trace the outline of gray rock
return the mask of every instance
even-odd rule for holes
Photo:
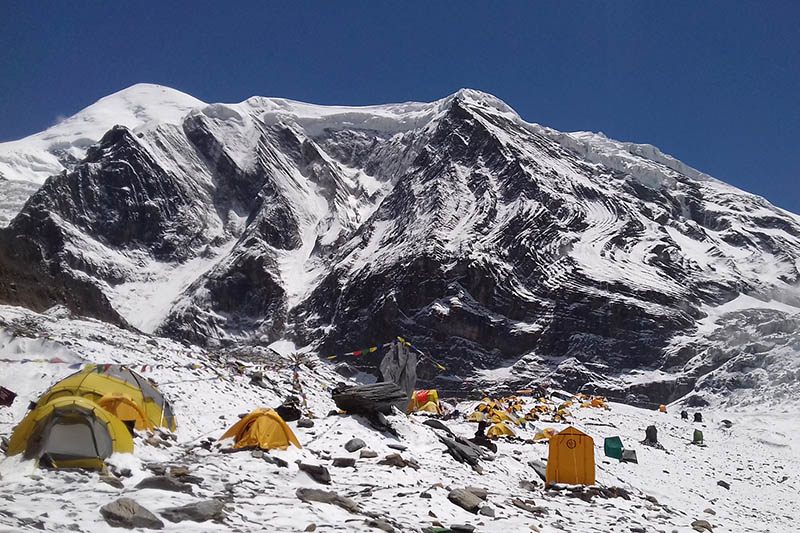
[[[252,450],[251,453],[251,457],[259,459],[263,458],[264,454],[265,453],[261,450]]]
[[[301,471],[305,472],[313,479],[319,483],[324,484],[330,484],[331,478],[329,472],[325,467],[317,465],[312,465],[304,463],[299,463],[298,467]]]
[[[395,529],[389,523],[384,520],[380,519],[369,519],[365,521],[367,526],[384,531],[390,533],[394,533]]]
[[[476,487],[469,486],[465,488],[467,490],[482,500],[486,499],[488,495],[488,489]]]
[[[476,513],[482,504],[482,500],[467,489],[458,488],[450,491],[448,498],[451,502],[468,511],[474,513]]]
[[[362,440],[357,438],[353,438],[346,443],[343,447],[349,452],[354,452],[366,446],[366,443]]]
[[[354,467],[356,460],[353,458],[346,458],[338,457],[333,459],[332,465],[335,467]]]
[[[225,519],[224,507],[224,503],[218,500],[212,499],[210,500],[205,500],[178,507],[165,508],[158,513],[171,522],[175,523],[187,520],[198,522],[203,522],[213,519]]]
[[[433,498],[432,497],[432,496],[429,492],[425,491],[419,494],[420,498],[429,499]]]
[[[135,487],[140,489],[147,488],[192,494],[193,491],[191,486],[176,479],[170,476],[154,476],[144,479]]]
[[[339,506],[353,513],[359,512],[359,505],[352,500],[346,497],[341,496],[334,492],[308,488],[298,488],[295,495],[302,501],[307,503],[314,502],[326,503]]]
[[[314,426],[314,421],[308,418],[301,418],[301,419],[297,421],[297,426],[303,428],[310,428]]]
[[[542,481],[546,481],[546,463],[540,460],[532,460],[528,462],[531,467],[541,479]]]
[[[524,489],[526,490],[533,491],[537,489],[538,488],[538,484],[534,481],[524,480],[520,480],[519,483],[519,487]]]
[[[400,451],[404,451],[407,450],[407,446],[401,444],[397,444],[391,443],[386,445],[388,446],[386,447]]]
[[[376,452],[372,450],[362,450],[360,454],[360,458],[374,458],[378,456],[377,452]]]
[[[531,505],[517,498],[512,499],[512,504],[517,507],[521,509],[525,510],[533,514],[540,515],[544,515],[549,514],[548,508],[537,506]]]
[[[704,513],[708,514],[715,515],[716,513],[713,509],[709,508],[708,508],[704,510]]]
[[[263,458],[265,462],[273,464],[281,468],[288,468],[288,462],[278,457],[270,456],[269,454],[265,454]]]
[[[137,503],[135,500],[128,498],[120,498],[104,506],[99,511],[108,524],[114,527],[121,527],[129,529],[135,528],[154,529],[163,529],[164,523],[151,512]]]
[[[483,505],[479,510],[478,514],[485,516],[491,517],[495,517],[495,513],[494,509],[487,505]]]
[[[721,480],[717,482],[717,485],[722,487],[728,490],[730,490],[730,484],[724,481]]]
[[[382,460],[377,463],[383,465],[387,465],[399,467],[401,468],[406,466],[406,462],[400,454],[389,454]]]
[[[100,475],[100,481],[107,484],[120,489],[124,488],[124,485],[120,479],[112,475]]]
[[[332,397],[338,408],[348,413],[361,414],[367,414],[381,412],[389,415],[395,405],[408,404],[410,396],[393,382],[383,382],[373,384],[339,388],[332,390]]]
[[[454,533],[471,533],[475,531],[475,526],[468,524],[455,524],[449,526],[450,531]]]
[[[444,423],[437,419],[431,418],[427,418],[422,424],[433,428],[442,430],[449,434],[449,435],[453,436],[452,432]]]
[[[691,523],[692,528],[700,532],[708,532],[713,533],[713,529],[711,525],[708,521],[704,520],[696,520]]]

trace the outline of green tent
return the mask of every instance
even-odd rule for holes
[[[606,456],[622,460],[623,445],[621,439],[618,437],[607,437],[604,442],[604,450]]]
[[[702,443],[703,441],[703,435],[702,431],[696,429],[694,430],[693,441],[695,443]]]

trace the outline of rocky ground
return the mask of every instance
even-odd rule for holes
[[[611,409],[574,409],[571,424],[594,437],[597,472],[597,486],[546,489],[531,462],[547,460],[547,443],[529,443],[537,428],[567,426],[541,421],[517,431],[518,440],[498,440],[498,451],[471,467],[452,458],[440,438],[447,431],[426,425],[429,416],[395,414],[387,417],[396,435],[376,429],[365,417],[332,413],[331,386],[347,379],[334,372],[333,367],[311,358],[299,366],[300,385],[308,400],[308,417],[289,424],[304,448],[281,451],[222,453],[231,442],[215,440],[244,413],[259,407],[275,407],[297,391],[289,358],[253,351],[214,353],[168,340],[122,330],[96,321],[78,320],[59,310],[45,316],[9,306],[0,308],[0,382],[20,395],[10,408],[0,408],[0,436],[7,438],[25,413],[28,404],[56,380],[71,373],[69,363],[109,362],[135,366],[166,365],[145,370],[174,405],[179,424],[175,434],[136,435],[135,453],[112,456],[108,473],[42,470],[18,457],[0,457],[0,531],[104,531],[135,518],[134,529],[160,528],[169,531],[420,531],[441,525],[453,531],[514,532],[789,531],[798,520],[799,427],[788,402],[764,412],[705,407],[702,425],[679,419],[679,406],[670,406],[667,414],[611,402]],[[639,464],[621,463],[603,456],[603,438],[616,435],[637,452]],[[455,435],[471,436],[476,428],[461,417],[441,421]],[[655,423],[663,449],[641,445],[645,427]],[[705,447],[689,444],[694,428],[704,431]],[[462,401],[454,408],[468,414],[477,402]],[[268,367],[254,380],[252,369],[238,367],[257,364]],[[292,347],[278,343],[276,351],[288,354]],[[34,362],[56,358],[67,363]]]

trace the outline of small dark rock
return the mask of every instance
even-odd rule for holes
[[[454,533],[471,533],[475,531],[475,526],[467,524],[456,524],[449,526],[450,531]]]
[[[266,462],[273,464],[281,468],[288,468],[288,462],[278,457],[275,457],[268,454],[265,454],[263,458]]]
[[[344,448],[349,452],[354,452],[366,446],[366,443],[362,440],[357,438],[353,438],[344,445]]]
[[[400,444],[391,443],[386,445],[388,447],[399,451],[403,451],[407,450],[407,446],[402,445]]]
[[[337,467],[354,467],[356,462],[355,458],[346,458],[338,457],[333,459],[332,466]]]
[[[474,494],[466,489],[458,488],[450,491],[447,498],[454,504],[472,513],[476,513],[482,505],[482,500]]]
[[[197,522],[204,522],[208,520],[215,519],[220,520],[225,518],[224,505],[220,500],[210,499],[178,507],[169,508],[159,511],[162,516],[168,520],[174,523],[180,522],[186,520]]]
[[[124,485],[120,479],[112,475],[100,475],[100,481],[107,484],[120,489],[124,488]]]
[[[327,468],[317,465],[312,465],[304,463],[300,463],[298,466],[301,471],[305,472],[313,479],[319,483],[324,484],[330,484],[331,478]]]
[[[301,419],[297,421],[297,426],[303,428],[310,428],[314,426],[314,421],[308,418],[301,418]]]
[[[361,450],[360,454],[360,458],[374,458],[378,456],[377,452],[370,450],[368,450],[364,449],[366,450]]]
[[[721,480],[717,482],[717,485],[722,487],[728,490],[730,490],[730,484],[724,481]]]
[[[142,480],[136,487],[140,489],[147,488],[192,494],[193,491],[191,486],[176,479],[170,476],[153,476]]]
[[[442,430],[446,432],[452,436],[453,434],[452,432],[444,423],[439,420],[431,418],[427,418],[422,424],[433,428]]]
[[[113,527],[121,527],[129,529],[135,528],[156,529],[163,529],[164,523],[151,512],[137,503],[136,501],[129,498],[120,498],[100,508],[100,512],[104,519]]]
[[[486,499],[488,495],[488,490],[484,488],[474,487],[469,486],[465,489],[470,492],[482,500]]]
[[[387,522],[381,519],[369,519],[365,521],[367,526],[381,530],[390,533],[394,533],[395,529]]]
[[[491,517],[495,517],[495,513],[494,509],[487,505],[483,505],[479,510],[478,514],[485,516]]]
[[[301,501],[309,503],[314,502],[326,503],[339,506],[353,513],[359,512],[359,507],[354,501],[348,498],[341,496],[336,493],[317,489],[305,488],[297,488],[296,495]]]

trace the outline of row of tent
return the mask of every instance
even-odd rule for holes
[[[25,459],[35,459],[56,467],[102,468],[105,459],[116,452],[129,453],[133,451],[132,429],[149,430],[160,427],[175,431],[176,421],[172,408],[153,383],[129,368],[119,365],[89,365],[80,371],[56,383],[41,396],[33,408],[14,430],[9,443],[8,455],[24,454]]]

